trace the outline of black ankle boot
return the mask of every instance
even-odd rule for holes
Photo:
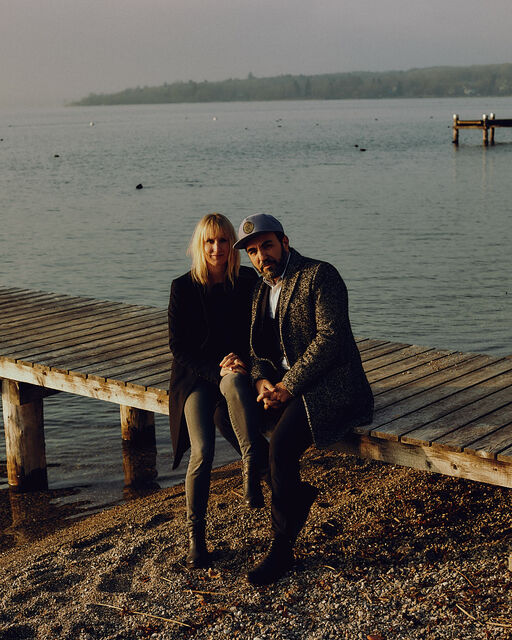
[[[250,508],[259,508],[264,507],[264,498],[261,487],[261,474],[259,468],[251,461],[242,461],[242,468],[243,485],[244,495],[244,503]]]
[[[202,568],[207,566],[208,564],[209,555],[206,547],[205,534],[205,523],[200,523],[189,526],[188,536],[189,540],[189,547],[186,559],[186,564],[188,568]]]
[[[278,536],[273,541],[265,558],[248,573],[248,581],[254,585],[267,585],[275,582],[283,576],[286,572],[290,570],[294,563],[293,544],[291,540]]]
[[[292,530],[288,533],[294,542],[307,521],[312,506],[317,497],[319,492],[318,488],[306,482],[301,483],[300,499],[298,503],[298,509],[294,517],[294,522],[292,526]]]

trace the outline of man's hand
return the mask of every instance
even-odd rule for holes
[[[278,399],[281,404],[285,404],[292,399],[292,395],[290,393],[283,384],[284,383],[280,382],[275,385],[275,393]]]
[[[291,395],[281,382],[274,385],[267,379],[261,379],[256,381],[255,385],[258,393],[257,400],[259,402],[263,402],[264,409],[276,408],[280,408],[290,400],[292,396]]]
[[[220,375],[222,377],[230,373],[240,373],[246,375],[247,373],[246,365],[244,363],[236,354],[230,353],[222,359],[222,361],[218,364],[221,368]]]

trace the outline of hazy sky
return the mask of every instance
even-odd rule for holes
[[[416,67],[512,62],[512,0],[0,0],[0,106],[60,105],[93,92],[111,92],[139,85],[157,85],[178,80],[212,80],[236,77],[277,75],[284,73],[315,73],[344,71],[405,69]]]

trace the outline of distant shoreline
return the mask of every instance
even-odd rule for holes
[[[512,95],[512,62],[503,64],[456,67],[445,66],[397,71],[374,72],[368,71],[307,75],[284,75],[259,78],[250,73],[245,79],[229,79],[211,82],[181,81],[157,86],[128,88],[119,92],[107,94],[92,93],[80,100],[69,104],[69,106],[98,106],[132,104],[166,104],[265,101],[409,98],[504,97]]]

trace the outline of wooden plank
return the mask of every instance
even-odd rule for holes
[[[398,352],[402,350],[411,346],[404,343],[393,343],[387,342],[380,346],[376,346],[367,350],[361,352],[361,358],[363,362],[366,366],[374,360],[382,356],[387,355]]]
[[[396,418],[396,409],[391,409],[386,412],[382,411],[387,407],[400,403],[411,396],[420,395],[423,399],[430,390],[438,387],[443,388],[448,383],[464,375],[481,369],[493,362],[488,356],[477,356],[477,357],[461,361],[448,368],[437,370],[427,376],[423,376],[417,379],[413,379],[399,386],[393,386],[386,390],[381,391],[375,398],[375,407],[379,412],[380,419],[384,421],[386,417]],[[427,400],[431,398],[430,393]]]
[[[363,359],[363,368],[367,374],[379,369],[388,367],[396,363],[399,363],[413,356],[417,356],[432,350],[426,347],[413,345],[408,345],[395,350],[394,350],[371,359]]]
[[[497,458],[498,461],[502,461],[508,463],[512,463],[512,445],[498,453]]]
[[[2,320],[12,314],[11,312],[22,309],[31,304],[43,304],[53,299],[59,298],[58,294],[54,294],[42,292],[34,292],[30,295],[8,296],[0,300],[0,317]]]
[[[163,357],[154,361],[153,365],[149,366],[144,369],[136,370],[122,374],[118,378],[127,383],[129,382],[143,386],[142,382],[150,377],[161,376],[164,378],[170,375],[171,363],[171,357]]]
[[[490,394],[510,384],[510,377],[499,375],[511,369],[512,363],[502,360],[484,368],[455,379],[451,383],[414,396],[400,403],[401,415],[390,422],[376,429],[372,429],[372,435],[389,439],[396,439],[400,437],[406,442],[405,435],[419,425],[431,422],[449,413]],[[382,413],[389,415],[396,411],[396,407],[392,406],[384,409]]]
[[[389,345],[390,343],[389,341],[381,340],[366,339],[357,343],[358,349],[361,355],[365,352],[369,351],[374,348],[383,346],[384,345]]]
[[[163,346],[167,344],[167,331],[156,328],[143,333],[143,338],[145,335],[146,340],[142,340],[140,335],[120,342],[113,341],[113,342],[102,343],[95,347],[87,349],[82,351],[76,350],[63,356],[48,358],[47,360],[41,360],[41,364],[62,370],[79,370],[94,363],[103,363],[111,360],[119,364],[119,359],[131,353],[140,352],[159,345]]]
[[[51,306],[58,307],[62,305],[64,307],[81,302],[95,303],[100,304],[102,302],[90,297],[75,297],[54,293],[44,293],[40,292],[31,296],[23,297],[17,300],[12,300],[4,304],[4,313],[2,313],[2,321],[16,314],[21,316],[26,315],[32,311],[36,311]]]
[[[16,337],[4,342],[0,336],[0,351],[7,356],[6,349],[13,349],[17,347],[37,346],[51,342],[52,345],[59,344],[67,340],[72,336],[78,339],[100,333],[106,330],[114,329],[118,327],[132,327],[142,324],[152,318],[159,318],[163,326],[167,324],[161,311],[127,312],[112,314],[107,311],[101,314],[95,315],[93,319],[85,321],[81,319],[68,322],[62,327],[55,329],[33,333],[31,338],[25,335]]]
[[[47,295],[51,295],[55,292],[50,292],[38,290],[32,290],[20,288],[14,288],[11,290],[0,290],[0,301],[18,300],[23,298],[23,297],[27,298],[32,296]]]
[[[138,343],[128,348],[102,352],[88,358],[69,363],[60,367],[52,366],[52,369],[63,372],[68,371],[71,373],[89,376],[94,376],[97,371],[100,371],[106,375],[100,376],[105,379],[108,377],[108,371],[110,367],[115,365],[124,364],[126,357],[131,354],[143,356],[147,353],[147,348],[142,343]],[[164,347],[166,342],[162,341],[151,343],[151,347],[159,346]]]
[[[474,442],[508,424],[511,421],[512,407],[511,403],[506,405],[501,406],[495,410],[484,414],[478,411],[480,415],[472,417],[471,421],[461,425],[460,427],[438,438],[432,442],[432,446],[436,448],[442,448],[457,451],[462,451],[468,446]]]
[[[85,315],[101,310],[102,306],[104,309],[104,303],[98,303],[82,302],[73,304],[65,309],[56,309],[40,314],[36,317],[29,320],[22,319],[10,322],[7,327],[3,328],[0,325],[0,330],[4,336],[13,333],[20,327],[27,329],[33,329],[37,330],[41,325],[54,322],[62,322],[68,318],[77,317],[76,314],[81,313]],[[119,309],[123,306],[122,303],[112,303],[112,305],[117,305]]]
[[[128,315],[120,320],[117,318],[113,321],[112,314],[105,314],[92,316],[84,323],[80,318],[66,321],[61,327],[52,328],[46,332],[32,331],[27,335],[18,335],[14,338],[6,341],[0,340],[0,349],[3,354],[11,357],[15,354],[19,354],[19,357],[24,357],[32,350],[37,350],[46,345],[48,351],[59,344],[64,347],[66,343],[75,341],[77,344],[89,338],[93,339],[107,332],[121,331],[123,327],[137,326],[142,325],[146,322],[158,322],[165,327],[158,314],[134,315]]]
[[[162,374],[156,375],[137,381],[137,383],[145,387],[148,391],[157,389],[160,390],[165,390],[168,394],[169,390],[170,370],[169,373],[163,372]],[[127,387],[134,383],[127,382]]]
[[[368,372],[367,377],[372,387],[373,392],[375,396],[390,389],[399,387],[437,372],[446,369],[475,357],[457,352],[453,353],[436,351],[431,352],[427,352],[413,356],[370,372]]]
[[[485,121],[481,119],[465,120],[461,120],[459,119],[455,121],[455,126],[459,127],[472,126],[483,126],[484,122]]]
[[[0,372],[3,377],[9,379],[67,392],[146,410],[168,415],[168,393],[163,390],[147,390],[143,387],[128,386],[122,383],[102,382],[95,380],[90,380],[82,376],[58,372],[47,367],[31,366],[26,364],[13,362],[0,357]]]
[[[126,338],[139,335],[143,336],[145,331],[149,332],[156,327],[162,329],[162,323],[159,317],[154,316],[142,323],[138,323],[133,326],[127,324],[123,324],[84,336],[79,340],[74,333],[71,338],[54,343],[46,343],[38,346],[29,344],[27,348],[4,349],[2,346],[2,354],[6,356],[24,360],[46,362],[49,358],[58,357],[69,352],[84,351],[90,346],[96,345],[102,343],[117,341],[121,342]]]
[[[0,296],[4,296],[13,294],[19,292],[23,291],[25,290],[17,287],[0,287]]]
[[[161,322],[153,320],[147,325],[136,325],[136,328],[121,332],[119,328],[109,331],[101,332],[92,336],[90,340],[82,343],[81,341],[71,341],[67,344],[61,346],[58,342],[55,346],[51,345],[47,346],[46,352],[41,352],[40,348],[36,348],[35,351],[22,352],[18,352],[16,359],[26,361],[32,361],[51,366],[55,362],[62,363],[65,359],[75,360],[77,354],[91,354],[102,349],[108,349],[113,345],[118,344],[120,348],[129,340],[138,340],[143,342],[146,335],[152,335],[156,333],[166,333],[166,328],[163,328]]]
[[[427,447],[410,445],[400,442],[393,442],[364,436],[345,440],[333,447],[333,449],[361,457],[393,464],[442,474],[505,487],[512,488],[512,465],[506,463],[499,460],[491,460],[477,456],[470,455],[466,453],[448,452]]]
[[[511,363],[504,359],[498,361],[482,356],[477,360],[481,366],[474,371],[476,358],[462,365],[457,366],[411,384],[415,393],[406,397],[401,396],[398,400],[394,395],[394,389],[380,395],[376,398],[376,413],[372,435],[396,440],[400,436],[425,421],[423,412],[432,420],[440,416],[434,415],[439,402],[443,402],[461,392],[510,369]],[[427,381],[435,376],[436,387],[426,389]],[[409,385],[405,385],[396,391],[404,393],[410,393]],[[389,400],[394,400],[394,404],[388,404]],[[452,405],[452,409],[457,408]]]
[[[492,120],[489,120],[489,126],[492,127],[512,127],[512,119],[496,119]]]
[[[51,294],[37,299],[31,299],[27,301],[21,301],[4,305],[4,308],[1,314],[1,319],[0,324],[5,327],[14,319],[24,319],[30,317],[48,309],[65,308],[72,304],[84,300],[79,298],[73,301],[70,300],[68,296],[64,296],[55,294]],[[96,302],[94,299],[90,298],[89,302]]]
[[[472,454],[477,456],[491,459],[496,458],[498,453],[503,450],[506,450],[512,441],[512,423],[511,423],[494,432],[484,437],[465,448],[465,453]],[[510,406],[512,412],[512,403]]]
[[[153,349],[141,351],[123,359],[119,364],[115,364],[111,361],[105,363],[105,368],[97,367],[91,367],[95,373],[91,373],[86,369],[85,371],[89,377],[98,376],[106,379],[110,378],[113,379],[127,381],[126,376],[132,376],[136,372],[143,371],[162,362],[166,362],[170,367],[171,356],[167,345],[163,345]]]
[[[123,311],[123,307],[122,303],[112,303],[109,305],[98,305],[94,307],[86,309],[80,308],[75,308],[45,317],[38,316],[24,322],[11,322],[7,328],[0,328],[0,341],[5,342],[44,331],[52,331],[61,328],[74,321],[82,321],[104,315],[108,312],[112,314],[118,313]]]
[[[504,381],[505,387],[501,390],[479,399],[456,410],[450,412],[434,421],[424,424],[410,432],[401,440],[411,444],[431,444],[435,441],[441,441],[444,436],[471,422],[509,404],[509,417],[512,422],[512,376],[512,372],[499,377],[500,381]],[[496,384],[494,378],[492,384]]]

